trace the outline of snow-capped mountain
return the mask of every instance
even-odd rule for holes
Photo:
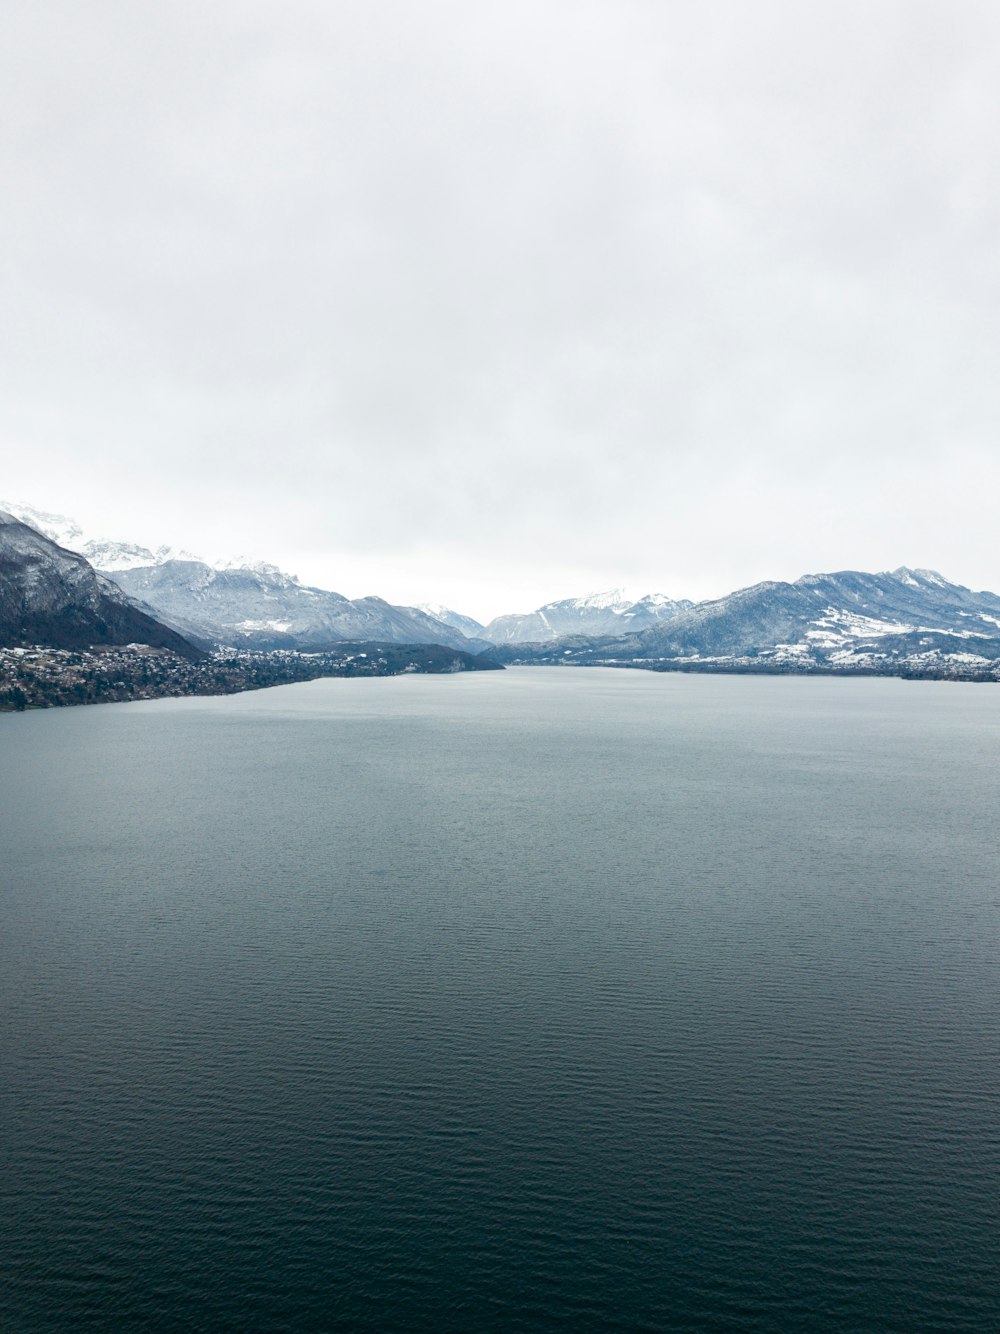
[[[114,572],[109,575],[125,592],[181,632],[205,642],[257,648],[319,648],[339,641],[382,640],[399,643],[431,643],[468,650],[470,642],[461,632],[415,608],[396,607],[375,596],[351,600],[338,593],[302,585],[297,578],[267,564],[219,569],[199,561],[170,559],[159,564]]]
[[[649,594],[637,600],[629,597],[620,588],[552,602],[526,614],[509,614],[495,618],[481,631],[483,639],[496,644],[509,643],[552,642],[571,635],[601,636],[633,632],[673,617],[692,605],[689,601],[672,599],[662,594]]]
[[[132,570],[137,566],[159,566],[166,560],[197,560],[197,557],[179,547],[144,547],[134,542],[125,542],[88,533],[77,521],[63,514],[51,514],[46,510],[37,510],[27,504],[14,504],[0,499],[0,509],[5,511],[69,551],[78,551],[98,570]]]
[[[762,669],[859,668],[945,660],[990,662],[1000,657],[1000,597],[990,592],[974,592],[932,571],[904,567],[876,574],[852,571],[804,576],[793,583],[765,582],[689,608],[640,632],[614,636],[566,638],[557,652],[565,662],[627,661],[640,665],[732,665]],[[539,645],[535,657],[552,655],[552,648]]]
[[[114,583],[94,570],[85,557],[63,547],[9,513],[0,511],[0,645],[8,647],[40,645],[73,650],[92,646],[135,643],[169,649],[185,657],[200,657],[198,650],[175,631],[138,609]]]
[[[338,593],[302,585],[296,576],[283,572],[273,564],[244,557],[223,558],[211,563],[171,546],[150,547],[88,535],[75,520],[20,504],[9,507],[19,520],[68,549],[78,551],[136,601],[179,632],[202,642],[256,648],[312,648],[347,640],[379,639],[401,643],[433,643],[463,649],[486,647],[481,640],[471,644],[460,624],[440,620],[418,608],[396,607],[376,597],[350,600]],[[482,629],[469,619],[470,634]]]
[[[507,661],[628,662],[637,665],[783,670],[844,669],[900,670],[938,662],[975,663],[1000,661],[1000,597],[990,592],[974,592],[931,570],[905,567],[876,574],[854,571],[807,575],[791,583],[767,581],[697,605],[656,593],[635,599],[619,588],[551,602],[530,613],[500,616],[486,625],[438,604],[399,608],[376,597],[349,599],[338,593],[308,586],[271,564],[241,557],[210,563],[166,546],[155,548],[88,536],[73,519],[20,505],[7,507],[26,527],[86,556],[155,620],[200,643],[256,648],[319,648],[343,641],[380,640],[399,643],[431,643],[477,651],[492,645]]]
[[[199,558],[184,550],[169,546],[161,546],[153,550],[132,544],[92,538],[85,543],[82,552],[95,567],[109,573],[131,569],[144,565],[159,565],[171,560],[195,560]]]
[[[694,607],[667,626],[648,631],[640,637],[644,647],[658,652],[742,654],[779,649],[787,654],[829,656],[857,652],[860,647],[907,639],[932,641],[936,636],[959,641],[997,637],[1000,632],[1000,597],[989,592],[977,593],[948,581],[936,572],[905,568],[874,574],[852,571],[804,576],[793,583],[764,583]]]
[[[58,545],[68,550],[82,552],[82,546],[87,540],[80,525],[74,520],[66,516],[52,513],[17,503],[0,500],[0,510],[46,536]]]
[[[21,504],[0,501],[0,508],[68,550],[84,555],[91,565],[106,572],[128,569],[144,565],[160,564],[171,559],[199,559],[189,553],[171,546],[160,546],[154,549],[144,546],[87,533],[76,520]]]
[[[418,605],[416,609],[438,621],[450,626],[469,638],[482,640],[484,628],[482,624],[471,617],[458,612],[439,603],[423,603]]]

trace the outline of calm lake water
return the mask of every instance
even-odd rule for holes
[[[0,717],[0,1034],[0,1328],[6,1333],[79,1330],[370,1331],[996,1331],[1000,1326],[1000,901],[1000,687],[874,680],[697,677],[607,670],[517,669],[502,674],[317,682],[229,698],[114,705]]]

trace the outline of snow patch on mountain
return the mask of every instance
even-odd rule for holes
[[[918,627],[901,621],[888,621],[828,607],[824,616],[819,617],[805,633],[805,638],[815,646],[835,647],[860,638],[869,638],[910,633]]]

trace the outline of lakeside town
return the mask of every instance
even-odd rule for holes
[[[319,653],[276,651],[261,653],[225,649],[191,662],[167,650],[134,643],[126,646],[93,647],[86,650],[68,650],[41,646],[0,648],[0,711],[7,712],[78,704],[105,703],[197,695],[222,695],[327,677],[381,677],[412,673],[442,673],[490,669],[498,666],[466,653],[434,645],[411,645],[346,643]]]

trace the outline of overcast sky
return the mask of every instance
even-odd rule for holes
[[[808,571],[926,564],[972,586],[1000,589],[1000,4],[787,0],[402,0],[6,1],[0,70],[0,495],[74,516],[110,535],[260,556],[351,597],[376,592],[396,601],[440,600],[481,617],[617,584],[697,598]]]

